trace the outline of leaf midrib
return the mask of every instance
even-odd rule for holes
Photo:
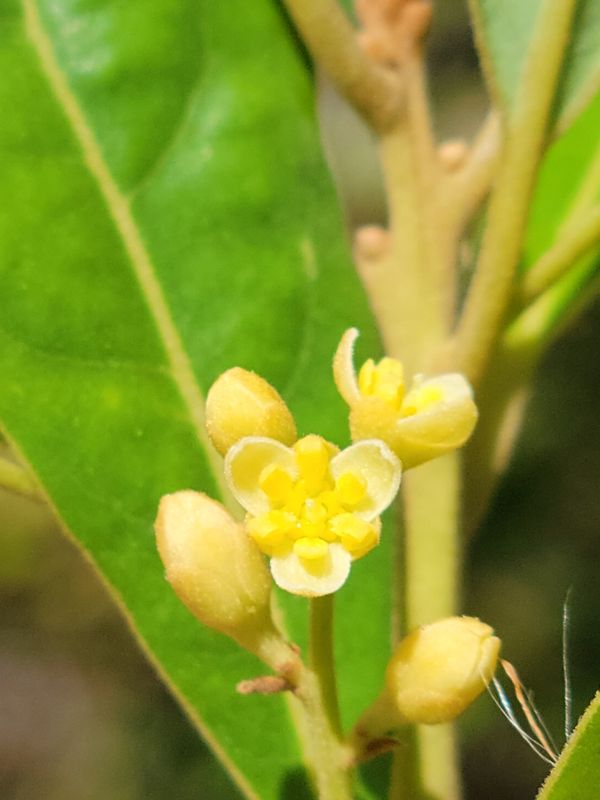
[[[100,146],[56,57],[52,43],[44,28],[35,0],[22,0],[26,32],[39,60],[41,68],[81,150],[84,162],[95,181],[120,238],[155,324],[174,380],[206,457],[222,500],[233,509],[235,504],[224,479],[220,458],[210,443],[205,427],[205,401],[159,282],[154,265],[132,213],[128,199],[120,190],[107,165]]]

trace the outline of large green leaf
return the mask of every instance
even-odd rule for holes
[[[484,71],[493,93],[503,106],[510,108],[515,98],[523,68],[528,47],[542,0],[470,0],[477,43],[482,56]],[[594,95],[600,84],[600,0],[579,0],[571,41],[565,62],[555,110],[555,122],[559,128],[570,123],[590,98]]]
[[[582,717],[564,749],[557,763],[537,796],[537,800],[596,800],[600,783],[600,692],[591,703]]]
[[[223,637],[201,628],[178,602],[163,578],[151,528],[160,495],[189,486],[219,496],[219,470],[202,431],[203,394],[220,370],[236,364],[257,370],[277,385],[290,402],[302,431],[316,430],[339,442],[347,436],[344,408],[332,385],[330,359],[342,329],[355,323],[364,330],[364,348],[377,348],[368,310],[348,258],[335,198],[323,165],[315,123],[310,74],[278,5],[270,0],[215,2],[208,0],[4,0],[0,17],[1,120],[0,127],[2,317],[0,323],[0,415],[6,434],[31,467],[64,525],[88,552],[113,588],[147,651],[247,795],[273,799],[296,791],[300,757],[282,698],[237,698],[234,683],[262,668]],[[338,632],[342,698],[348,721],[375,694],[388,653],[390,551],[384,547],[358,567],[339,599]],[[283,597],[293,635],[301,640],[306,607]]]

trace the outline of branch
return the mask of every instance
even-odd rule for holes
[[[489,208],[488,221],[477,268],[469,290],[455,340],[457,365],[475,383],[480,380],[496,342],[512,296],[514,277],[520,257],[530,201],[544,147],[551,110],[577,4],[576,0],[543,0],[540,9],[513,110],[507,120],[507,132],[502,157]]]
[[[354,29],[343,11],[335,0],[282,0],[314,60],[322,66],[341,93],[365,118],[377,130],[382,131],[388,129],[400,115],[402,108],[401,81],[394,71],[378,65],[361,48]]]
[[[600,205],[589,211],[578,224],[570,225],[568,230],[531,268],[524,277],[521,286],[519,297],[523,304],[529,303],[566,273],[580,257],[584,255],[600,242]]]
[[[462,229],[481,204],[489,191],[497,169],[501,138],[500,118],[496,111],[491,111],[482,125],[463,165],[458,170],[447,177],[445,189],[446,195],[445,205],[448,207],[457,227]]]

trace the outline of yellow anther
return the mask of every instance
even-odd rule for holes
[[[402,365],[399,361],[385,356],[376,366],[371,358],[363,364],[358,375],[358,383],[360,392],[366,396],[374,396],[384,400],[395,407],[399,407],[404,395],[404,370]]]
[[[376,368],[373,359],[368,359],[361,367],[358,374],[358,384],[360,392],[364,395],[371,395],[375,394],[374,388],[375,382],[375,372]]]
[[[424,385],[426,386],[417,387],[411,390],[405,397],[401,407],[401,416],[404,417],[413,415],[424,411],[443,400],[443,392],[440,387],[433,385]]]
[[[309,435],[298,441],[294,446],[298,468],[304,482],[309,495],[316,495],[326,487],[329,463],[331,453],[327,443],[320,437],[316,435]]]
[[[324,558],[328,552],[328,545],[323,539],[314,537],[304,537],[297,540],[294,544],[294,551],[299,558],[310,561],[318,561]]]
[[[319,502],[326,508],[328,516],[334,516],[343,512],[344,510],[341,499],[338,492],[335,490],[328,490],[321,493],[318,498]]]
[[[284,506],[290,499],[294,482],[292,476],[285,470],[274,464],[270,464],[263,469],[259,478],[259,485],[262,490],[268,497],[272,506]]]
[[[329,524],[331,532],[335,533],[343,547],[355,558],[360,558],[375,546],[378,542],[378,537],[376,528],[371,524],[357,517],[351,513],[344,513],[332,519]]]
[[[365,480],[353,473],[348,472],[341,475],[336,479],[335,489],[340,502],[346,506],[354,506],[358,504],[365,498],[367,485]]]
[[[261,550],[268,555],[272,555],[285,544],[286,537],[294,531],[297,525],[296,517],[288,512],[274,510],[258,516],[250,518],[247,523],[247,529],[249,534]]]
[[[327,509],[320,499],[308,498],[305,503],[302,512],[302,517],[308,522],[315,524],[322,523],[327,519],[328,515]]]
[[[326,532],[325,524],[328,516],[325,506],[317,500],[310,498],[305,501],[301,514],[300,524],[301,536],[311,538],[323,536]]]
[[[308,494],[304,480],[301,480],[296,482],[293,486],[285,506],[285,511],[288,511],[298,517],[300,517],[305,502],[308,497]]]

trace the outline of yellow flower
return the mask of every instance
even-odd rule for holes
[[[301,439],[291,448],[273,439],[257,436],[244,437],[228,450],[225,461],[225,475],[234,495],[247,512],[246,530],[262,552],[270,556],[272,577],[280,587],[292,593],[307,596],[320,596],[334,592],[346,581],[352,560],[362,557],[378,543],[380,534],[379,514],[391,503],[399,487],[401,468],[397,459],[384,443],[375,439],[359,442],[342,451],[318,436],[310,435]]]
[[[353,363],[354,344],[359,334],[356,329],[349,329],[343,335],[334,358],[333,368],[336,385],[350,408],[350,430],[353,441],[376,437],[386,442],[402,462],[403,468],[411,468],[461,447],[469,439],[477,420],[478,414],[470,385],[461,374],[453,373],[427,378],[417,374],[408,390],[405,385],[404,371],[401,363],[391,358],[383,358],[377,365],[370,359],[362,365],[357,376]]]

